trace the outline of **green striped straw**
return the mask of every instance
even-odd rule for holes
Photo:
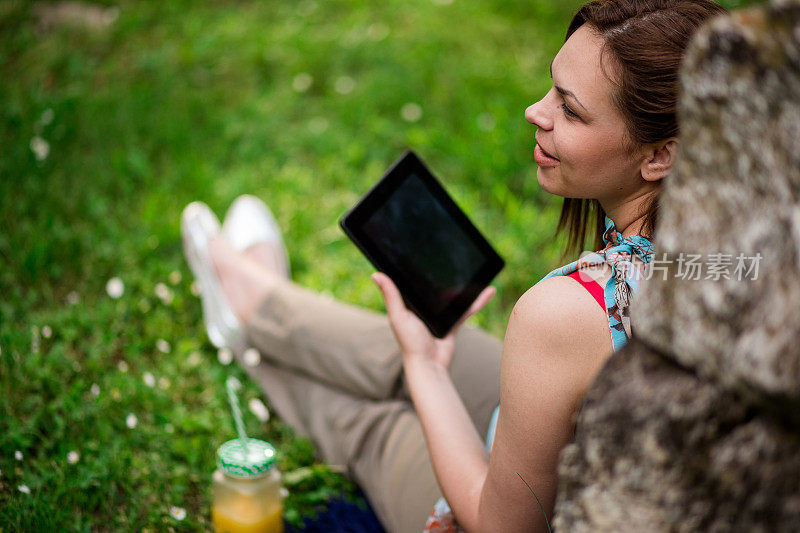
[[[247,456],[248,450],[248,438],[245,431],[238,399],[236,392],[240,386],[239,382],[234,376],[229,376],[226,381],[226,387],[229,401],[233,415],[235,424],[239,439],[243,451]]]

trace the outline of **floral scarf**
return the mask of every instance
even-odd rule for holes
[[[565,266],[555,269],[542,278],[543,280],[555,276],[568,275],[587,266],[607,263],[612,269],[612,274],[604,289],[605,302],[611,331],[614,350],[619,350],[632,335],[629,308],[631,296],[637,291],[644,276],[644,271],[653,258],[653,245],[651,241],[636,234],[625,239],[617,230],[612,220],[606,215],[605,220],[605,230],[602,237],[605,246],[603,250],[586,254],[579,259]]]
[[[612,274],[604,289],[604,295],[614,351],[619,350],[632,335],[629,307],[631,297],[639,288],[646,266],[653,258],[653,245],[651,241],[639,235],[635,235],[625,238],[617,230],[612,220],[606,215],[603,237],[604,248],[599,251],[586,254],[569,264],[555,269],[543,277],[542,281],[551,277],[568,275],[585,267],[607,263],[612,269]],[[445,499],[441,497],[436,503],[433,510],[426,523],[424,533],[463,533]],[[499,405],[493,413],[486,441],[487,450],[491,451],[499,410]]]

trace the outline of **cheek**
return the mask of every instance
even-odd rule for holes
[[[564,176],[579,180],[585,180],[586,176],[590,175],[599,179],[612,177],[627,172],[628,162],[624,154],[621,139],[616,138],[608,132],[593,132],[585,131],[575,131],[559,138],[560,144],[556,144],[564,172],[572,176]]]
[[[599,142],[597,135],[589,135],[584,132],[575,131],[566,133],[556,140],[556,146],[561,161],[570,167],[579,168],[595,165],[602,162],[603,154],[606,153],[604,143]]]

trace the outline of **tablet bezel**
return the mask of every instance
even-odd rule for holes
[[[342,229],[378,270],[388,275],[399,289],[407,306],[423,321],[434,336],[443,338],[464,314],[480,293],[504,267],[504,261],[497,253],[414,152],[408,149],[386,172],[383,176],[349,212],[342,216],[339,222]],[[438,314],[424,307],[415,296],[414,281],[392,265],[381,251],[368,237],[363,230],[363,225],[403,182],[411,174],[415,174],[456,224],[476,246],[485,258],[484,264],[453,300]]]

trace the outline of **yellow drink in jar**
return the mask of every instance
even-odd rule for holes
[[[247,439],[247,450],[243,449],[239,439],[225,442],[218,450],[217,455],[218,470],[213,475],[213,494],[212,519],[216,533],[283,533],[283,496],[281,492],[281,476],[274,464],[274,448],[266,442],[255,439]]]
[[[247,520],[240,515],[233,517],[218,511],[212,507],[212,519],[216,533],[283,533],[284,529],[282,513],[282,509],[275,510],[272,514],[259,518],[254,521]]]

